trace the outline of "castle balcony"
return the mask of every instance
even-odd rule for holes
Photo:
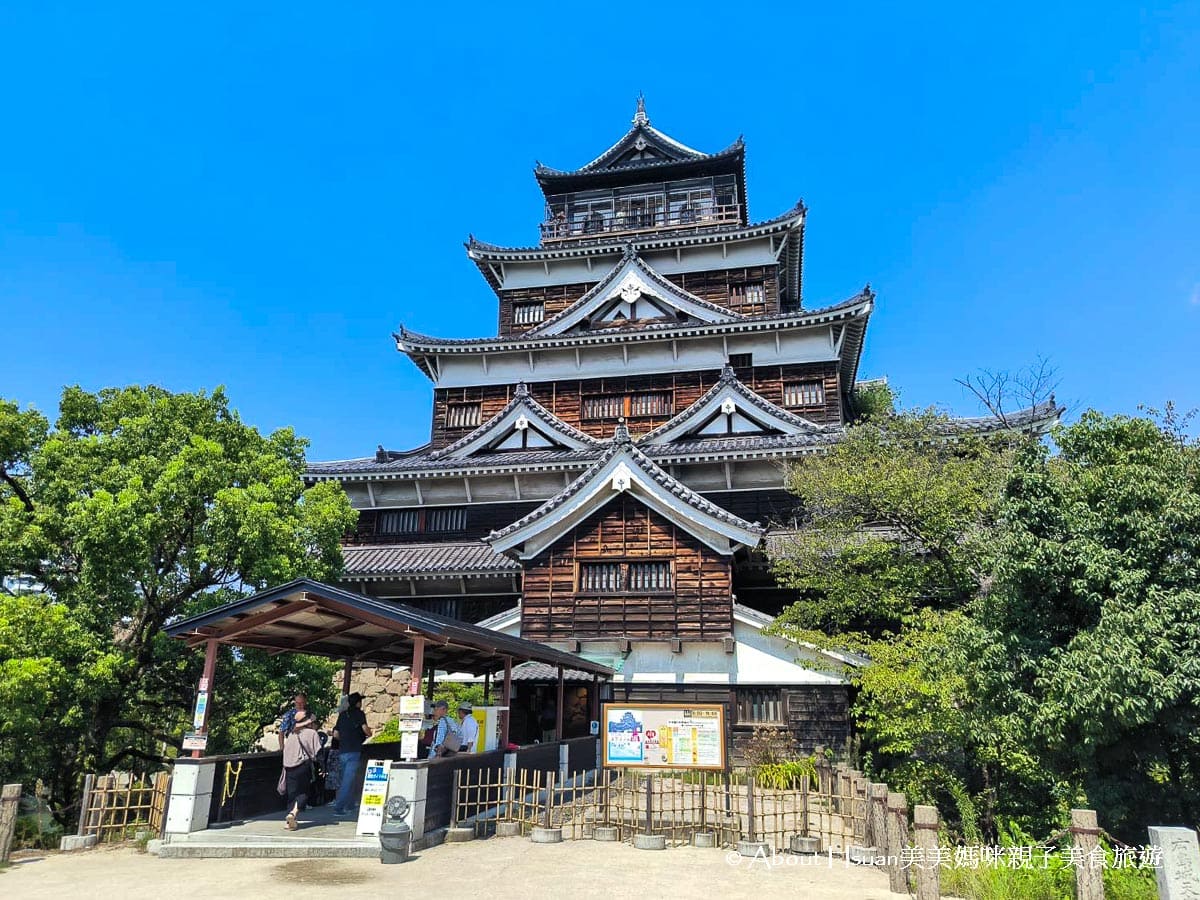
[[[737,188],[732,176],[716,176],[669,183],[556,195],[548,198],[545,221],[540,225],[542,244],[682,229],[729,225],[744,225],[743,206],[738,200]]]

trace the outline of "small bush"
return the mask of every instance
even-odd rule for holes
[[[12,845],[12,849],[19,850],[23,849],[44,850],[58,848],[63,832],[61,826],[53,822],[46,822],[45,817],[39,814],[20,816],[16,819]]]

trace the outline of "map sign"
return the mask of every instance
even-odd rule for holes
[[[377,835],[383,822],[383,814],[388,786],[390,761],[371,759],[367,761],[361,797],[356,831],[357,835]]]
[[[723,704],[697,704],[689,705],[604,703],[602,712],[603,744],[603,766],[610,767],[725,770],[726,765],[726,736]]]

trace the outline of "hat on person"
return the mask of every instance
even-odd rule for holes
[[[472,705],[468,702],[464,701],[459,704],[458,709],[460,711],[472,712]]]
[[[350,706],[355,706],[361,703],[364,698],[364,695],[358,692],[354,692],[349,695],[348,699]]]
[[[434,709],[441,708],[448,709],[448,702],[444,700],[440,700],[434,703]]]

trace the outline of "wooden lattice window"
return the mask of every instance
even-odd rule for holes
[[[788,382],[783,384],[783,406],[788,407],[812,407],[825,405],[824,385],[819,381],[802,381],[800,382]]]
[[[671,565],[667,560],[659,562],[637,562],[628,564],[627,577],[628,590],[632,592],[657,592],[670,590],[672,586]]]
[[[622,565],[618,563],[581,563],[579,569],[579,585],[578,590],[582,592],[614,592],[622,590]]]
[[[749,689],[739,688],[737,692],[737,718],[739,724],[750,723],[786,723],[786,709],[782,691],[778,689],[764,688]]]
[[[410,534],[419,532],[419,513],[416,509],[383,511],[379,513],[377,530],[378,534]]]
[[[631,395],[630,400],[629,416],[633,418],[644,417],[667,417],[673,414],[672,394],[668,392],[648,392]]]
[[[539,323],[544,320],[545,310],[544,302],[521,302],[513,304],[513,322],[517,325],[530,325]]]
[[[460,428],[477,427],[481,420],[481,403],[475,402],[473,403],[451,403],[447,405],[446,422],[446,428]]]
[[[425,532],[440,533],[462,531],[466,529],[467,519],[467,509],[459,507],[427,509]]]
[[[728,364],[733,368],[750,368],[753,364],[753,353],[739,353],[737,354],[730,354],[728,358]]]
[[[585,562],[579,564],[578,591],[586,593],[664,593],[672,590],[673,581],[671,561],[607,561],[603,562]]]
[[[625,397],[618,395],[606,395],[604,396],[587,396],[582,399],[582,419],[589,420],[614,419],[625,415]]]

